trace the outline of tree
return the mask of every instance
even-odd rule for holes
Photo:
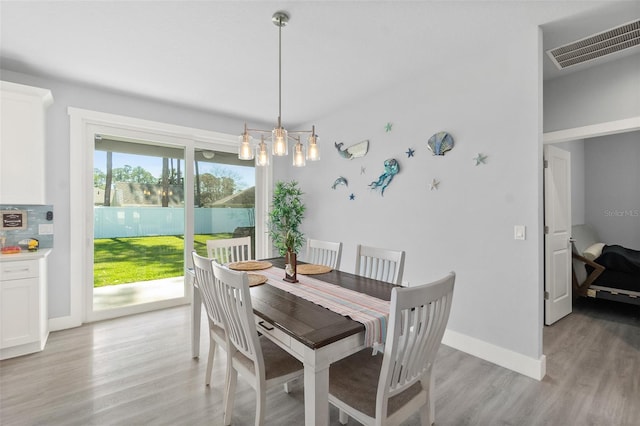
[[[106,174],[99,169],[98,168],[94,168],[94,188],[97,188],[104,189],[106,180]]]
[[[132,166],[128,165],[124,165],[124,166],[120,168],[116,168],[112,170],[112,175],[113,181],[118,182],[131,182],[131,176]]]
[[[107,170],[105,182],[104,206],[110,206],[111,194],[111,187],[113,178],[112,157],[112,152],[108,150],[107,155],[107,167],[106,165]]]
[[[195,189],[196,187],[195,194],[195,206],[199,206],[198,207],[202,206],[201,199],[201,192],[200,179],[199,166],[199,162],[195,160]]]
[[[211,206],[214,202],[223,198],[234,194],[236,187],[236,183],[232,178],[226,177],[218,177],[206,172],[205,174],[200,175],[199,180],[200,188],[200,206]]]
[[[131,170],[130,178],[129,182],[148,184],[155,184],[157,180],[152,174],[143,168],[138,166]]]
[[[168,207],[169,199],[169,163],[168,158],[163,158],[163,162],[161,182],[162,186],[162,207]]]
[[[221,178],[229,178],[235,182],[235,190],[241,190],[247,188],[248,186],[243,180],[241,176],[233,170],[217,164],[206,168],[203,167],[200,171],[202,175],[202,173],[208,173],[214,176]],[[212,163],[204,163],[209,165]]]
[[[150,184],[154,184],[158,181],[152,174],[143,168],[139,166],[133,167],[129,165],[126,165],[121,168],[116,168],[112,170],[112,180],[116,182],[137,183]]]

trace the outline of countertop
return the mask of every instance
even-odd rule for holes
[[[48,248],[44,248],[34,252],[26,251],[22,251],[21,253],[7,254],[0,254],[0,262],[18,261],[27,260],[37,259],[42,258],[47,256],[51,253],[52,249]]]

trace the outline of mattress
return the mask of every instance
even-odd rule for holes
[[[640,251],[635,250],[616,245],[606,245],[603,249],[601,255],[593,261],[607,268],[602,273],[591,285],[596,285],[616,289],[640,292]],[[594,269],[587,265],[587,273],[589,273]]]

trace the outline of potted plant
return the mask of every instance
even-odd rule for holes
[[[302,201],[302,193],[296,181],[286,182],[278,181],[275,186],[272,204],[272,208],[269,214],[269,234],[272,239],[274,245],[278,250],[280,255],[285,257],[285,280],[291,282],[297,282],[296,266],[297,264],[296,260],[297,254],[304,242],[304,235],[300,232],[299,227],[304,216],[305,207]]]

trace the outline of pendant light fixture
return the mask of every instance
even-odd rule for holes
[[[293,166],[302,167],[306,165],[306,161],[316,161],[320,159],[318,144],[318,137],[315,133],[315,126],[309,131],[287,131],[282,125],[281,115],[282,93],[282,52],[281,39],[282,29],[289,20],[289,16],[286,12],[278,11],[272,16],[272,21],[278,28],[279,37],[278,48],[278,77],[279,81],[278,92],[278,113],[277,126],[272,130],[249,129],[245,122],[244,133],[240,136],[240,142],[238,154],[238,159],[247,160],[255,159],[255,166],[269,166],[269,158],[271,154],[275,156],[288,156],[288,150],[289,138],[295,142],[293,150]],[[271,140],[272,148],[270,154],[263,135],[271,132]],[[261,141],[253,147],[253,138],[250,132],[261,133]],[[301,140],[302,136],[309,133],[306,147]]]

